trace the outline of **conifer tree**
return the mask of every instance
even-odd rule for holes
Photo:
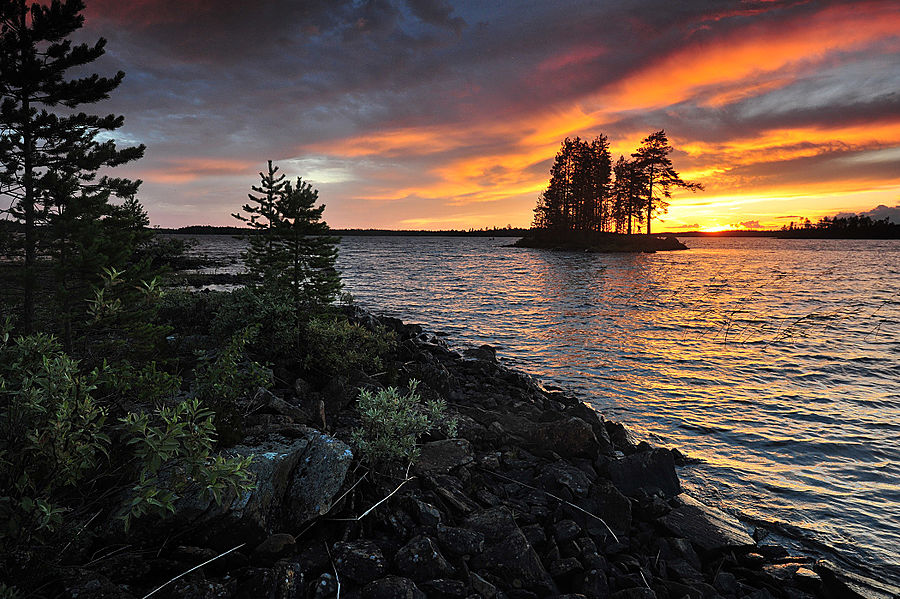
[[[56,219],[55,233],[72,232],[73,237],[90,238],[89,229],[116,210],[109,205],[110,196],[133,198],[141,181],[96,176],[100,168],[116,166],[141,157],[145,146],[118,148],[113,140],[97,141],[98,134],[115,131],[124,124],[123,116],[94,116],[72,110],[107,98],[125,76],[121,71],[110,78],[93,75],[66,79],[66,73],[72,69],[78,70],[104,54],[105,40],[101,38],[94,45],[74,44],[66,38],[82,26],[84,3],[80,0],[55,0],[49,5],[23,0],[0,0],[0,207],[8,218],[21,225],[20,251],[24,259],[21,328],[27,332],[33,328],[36,293],[35,270],[41,243],[40,232],[55,228],[42,226]],[[82,254],[91,248],[81,247]]]
[[[269,160],[266,173],[260,172],[260,185],[251,187],[251,191],[261,195],[248,194],[249,203],[243,205],[242,209],[246,216],[239,213],[232,213],[233,217],[244,222],[256,232],[250,236],[248,248],[241,256],[254,285],[259,285],[276,277],[278,266],[273,264],[271,258],[275,236],[272,229],[278,222],[277,204],[284,194],[287,183],[284,174],[278,174],[279,168]]]
[[[342,285],[335,267],[337,237],[328,236],[329,226],[322,220],[325,204],[315,206],[319,193],[299,177],[294,185],[284,179],[284,175],[277,175],[278,168],[269,161],[267,174],[260,173],[261,185],[252,189],[262,196],[248,196],[256,205],[247,204],[242,207],[247,216],[236,214],[232,215],[257,229],[243,258],[256,287],[289,299],[298,316],[331,303],[336,297]]]
[[[674,150],[669,144],[664,129],[651,134],[642,141],[642,145],[632,156],[646,178],[646,201],[645,205],[647,222],[646,232],[649,236],[651,227],[650,222],[656,212],[666,212],[668,205],[662,198],[671,198],[671,187],[678,187],[694,191],[703,189],[702,184],[683,181],[675,170],[669,155]],[[662,191],[662,197],[653,196],[655,187]]]

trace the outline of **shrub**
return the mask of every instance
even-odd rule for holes
[[[312,318],[306,326],[306,341],[304,367],[328,375],[353,369],[360,370],[367,373],[373,373],[383,368],[383,359],[392,349],[396,342],[396,334],[381,326],[373,332],[359,325],[351,323],[343,316],[331,317],[323,315]]]
[[[365,389],[360,392],[358,403],[361,425],[352,432],[352,439],[359,451],[362,459],[374,467],[394,467],[415,461],[419,455],[417,444],[419,437],[439,426],[443,426],[451,436],[456,434],[456,420],[445,418],[446,404],[441,398],[423,403],[417,389],[419,381],[411,380],[408,393],[403,394],[395,387],[380,389],[375,392]]]
[[[194,396],[214,411],[216,418],[216,427],[220,442],[228,446],[239,440],[241,431],[241,421],[245,411],[242,407],[242,399],[246,403],[260,387],[268,387],[272,383],[270,372],[257,362],[247,359],[244,354],[245,347],[258,332],[258,327],[253,326],[244,328],[233,335],[223,350],[214,356],[204,355],[195,371],[192,391]]]
[[[125,519],[126,531],[132,519],[147,514],[164,515],[168,512],[174,512],[174,504],[180,495],[191,490],[202,490],[220,505],[227,490],[238,494],[251,487],[251,478],[248,468],[252,457],[230,458],[210,455],[215,439],[214,412],[202,407],[197,397],[181,401],[170,407],[161,407],[153,417],[145,413],[131,413],[121,420],[128,438],[127,444],[132,448],[140,466],[138,479],[132,488],[132,497],[120,515]]]

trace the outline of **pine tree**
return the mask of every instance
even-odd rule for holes
[[[142,157],[144,145],[119,149],[113,140],[97,141],[98,134],[115,131],[124,124],[123,116],[94,116],[72,110],[83,104],[94,103],[107,98],[125,76],[121,71],[111,78],[94,75],[66,79],[66,72],[89,64],[104,54],[105,40],[101,38],[95,45],[74,44],[66,38],[82,26],[84,3],[80,0],[54,0],[49,6],[36,2],[29,4],[24,0],[0,0],[0,173],[0,194],[3,198],[4,214],[22,225],[21,252],[24,258],[21,328],[27,332],[33,329],[36,289],[35,271],[42,240],[40,234],[52,219],[67,218],[65,227],[56,227],[56,232],[69,231],[81,224],[89,228],[112,213],[108,201],[111,196],[133,197],[140,182],[96,176],[99,168],[116,166]],[[87,238],[86,229],[78,229],[77,237]]]
[[[277,204],[284,194],[288,184],[284,174],[278,174],[279,168],[269,160],[266,174],[260,171],[260,185],[251,187],[251,191],[262,195],[247,194],[250,202],[241,207],[246,216],[236,213],[231,214],[235,218],[244,222],[256,232],[250,237],[248,249],[241,255],[253,284],[257,286],[278,276],[277,266],[273,265],[271,257],[275,238],[273,228],[278,222]]]
[[[666,212],[668,205],[662,198],[671,198],[671,187],[678,187],[694,191],[703,189],[702,184],[683,181],[674,169],[669,154],[674,150],[669,144],[664,129],[651,134],[643,140],[640,148],[632,154],[647,180],[645,205],[647,222],[646,233],[650,234],[650,222],[656,212]],[[655,187],[662,191],[662,197],[653,196]]]
[[[332,303],[341,288],[340,278],[335,268],[337,238],[328,235],[328,224],[321,220],[325,208],[324,204],[316,206],[319,193],[299,177],[294,185],[278,174],[278,168],[269,161],[267,174],[260,173],[261,185],[251,188],[261,196],[248,195],[255,205],[245,204],[242,209],[247,215],[234,214],[235,218],[246,222],[258,232],[250,238],[250,245],[243,258],[256,288],[287,298],[299,315]]]

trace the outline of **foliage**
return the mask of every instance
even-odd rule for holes
[[[315,206],[319,193],[299,178],[294,185],[284,180],[284,175],[277,175],[278,167],[268,161],[268,173],[260,173],[261,184],[251,188],[262,196],[248,195],[251,202],[241,207],[246,216],[239,214],[232,215],[256,230],[256,234],[250,237],[249,246],[243,257],[254,287],[264,289],[273,294],[284,296],[295,309],[298,321],[311,309],[319,309],[332,303],[340,291],[341,283],[335,267],[337,238],[328,236],[329,227],[321,220],[325,205]]]
[[[90,498],[90,489],[122,484],[132,487],[132,499],[120,515],[128,521],[146,513],[161,514],[171,510],[179,494],[192,489],[204,491],[221,503],[226,491],[238,492],[249,487],[248,458],[228,458],[212,454],[216,439],[213,411],[204,408],[198,398],[172,400],[181,382],[177,377],[158,371],[153,363],[140,368],[116,365],[84,372],[61,348],[57,339],[41,333],[11,340],[9,320],[0,330],[0,521],[6,523],[0,530],[0,546],[7,547],[49,538],[62,527],[66,515],[81,508]],[[103,387],[114,398],[131,396],[139,409],[117,420],[109,418],[109,408],[101,404],[95,393]],[[157,408],[147,411],[137,398],[156,402]]]
[[[107,455],[110,442],[106,411],[90,395],[96,389],[97,373],[80,374],[77,362],[62,352],[58,342],[52,337],[41,334],[18,338],[10,342],[8,322],[0,348],[0,492],[0,521],[7,523],[0,531],[0,541],[26,542],[35,534],[54,531],[61,523],[64,509],[57,500],[62,491],[73,487],[95,471]]]
[[[249,400],[259,388],[271,385],[271,376],[268,370],[256,362],[247,359],[244,354],[245,347],[257,333],[258,327],[250,326],[242,329],[235,333],[223,349],[216,356],[204,355],[195,371],[192,391],[195,398],[201,401],[215,412],[216,420],[216,429],[221,442],[226,445],[232,444],[240,438],[241,424]]]
[[[115,362],[128,360],[140,362],[162,359],[165,355],[166,339],[172,328],[154,322],[163,292],[158,278],[132,284],[124,271],[112,267],[103,269],[101,284],[92,288],[93,297],[87,300],[87,321],[79,337],[76,349],[88,364],[97,366],[106,361]]]
[[[98,171],[141,158],[145,146],[118,149],[112,139],[99,142],[97,138],[123,126],[124,118],[115,115],[93,116],[72,109],[105,99],[122,81],[125,73],[119,72],[110,78],[91,75],[65,79],[67,71],[84,72],[84,67],[104,54],[105,41],[101,38],[95,45],[73,44],[67,38],[82,26],[84,3],[80,0],[55,1],[48,6],[37,2],[30,4],[24,1],[0,3],[0,111],[0,191],[9,201],[8,215],[23,226],[21,241],[24,255],[22,329],[32,331],[36,298],[35,268],[43,234],[51,231],[56,242],[54,251],[65,253],[67,262],[72,251],[75,264],[121,266],[103,259],[103,250],[96,245],[97,235],[118,230],[116,226],[100,226],[99,221],[129,218],[133,207],[123,206],[125,214],[109,205],[110,197],[132,198],[141,182],[96,175]]]
[[[312,318],[306,326],[305,366],[317,372],[332,375],[343,371],[358,370],[371,374],[383,368],[383,359],[392,349],[396,342],[396,334],[382,326],[373,332],[357,324],[351,323],[343,316],[332,317],[322,315]]]
[[[127,529],[132,519],[148,514],[163,515],[174,512],[174,505],[179,496],[190,490],[202,490],[219,505],[223,502],[227,491],[238,494],[251,487],[252,480],[248,469],[252,457],[230,458],[210,455],[216,439],[213,411],[202,407],[197,398],[183,400],[170,407],[162,406],[152,418],[146,413],[131,413],[121,420],[128,438],[127,444],[131,447],[140,466],[138,479],[132,488],[132,496],[122,513]]]
[[[671,187],[677,187],[694,191],[703,189],[702,184],[683,181],[674,168],[672,162],[668,156],[674,149],[670,146],[664,129],[651,134],[642,141],[640,146],[632,156],[646,180],[646,198],[644,204],[646,210],[647,234],[650,234],[650,222],[656,212],[665,212],[669,205],[660,197],[654,196],[655,188],[661,190],[663,198],[671,198]]]
[[[551,176],[548,188],[541,194],[535,212],[534,224],[536,228],[562,230],[578,230],[609,231],[611,222],[610,187],[611,165],[608,139],[601,135],[590,142],[579,138],[565,139],[550,171]]]
[[[446,404],[441,398],[423,403],[417,389],[419,381],[411,380],[408,393],[402,394],[395,386],[373,392],[367,389],[360,390],[358,409],[362,424],[352,432],[352,439],[364,460],[374,467],[393,467],[415,461],[420,453],[417,444],[419,437],[439,426],[444,426],[450,436],[456,434],[456,420],[446,420]]]
[[[650,221],[657,212],[664,212],[667,205],[662,198],[671,197],[671,188],[676,187],[692,190],[702,189],[702,185],[683,181],[673,167],[668,155],[673,151],[663,130],[646,137],[630,161],[621,156],[615,165],[611,164],[608,139],[602,134],[589,143],[578,137],[564,140],[551,168],[548,188],[538,197],[533,224],[534,228],[562,231],[632,232],[633,226],[647,222],[647,233],[650,233]],[[655,196],[660,191],[663,197]]]

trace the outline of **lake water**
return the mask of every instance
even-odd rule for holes
[[[339,264],[347,290],[365,307],[446,333],[450,345],[492,344],[506,363],[573,391],[604,414],[627,425],[641,439],[678,449],[702,462],[679,471],[686,488],[697,496],[747,518],[780,525],[782,532],[812,545],[821,543],[887,579],[900,580],[900,352],[900,241],[779,240],[764,238],[685,239],[688,251],[647,254],[591,254],[510,248],[511,239],[428,237],[347,237],[341,242]],[[231,238],[205,238],[202,244],[215,254],[236,252]]]

